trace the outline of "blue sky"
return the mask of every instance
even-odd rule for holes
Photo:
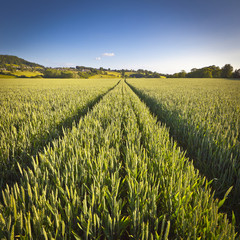
[[[198,68],[211,65],[223,66],[228,63],[236,69],[240,68],[240,0],[234,0],[143,0],[35,0],[1,0],[0,29],[0,54],[14,55],[49,67],[64,66],[73,66],[80,65],[94,67],[102,67],[114,69],[146,69],[163,73],[172,73],[184,70],[189,71],[193,68]]]

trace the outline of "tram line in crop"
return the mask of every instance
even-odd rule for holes
[[[0,203],[0,238],[39,239],[166,239],[237,239],[234,220],[230,223],[225,214],[218,211],[228,195],[221,201],[214,199],[209,182],[201,176],[170,136],[167,128],[159,123],[146,106],[122,79],[115,87],[110,90],[71,128],[64,130],[61,138],[55,139],[32,159],[32,168],[23,169],[18,163],[21,175],[21,180],[12,186],[8,186],[2,191],[3,199]]]

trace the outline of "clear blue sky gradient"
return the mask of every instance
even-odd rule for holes
[[[49,67],[64,66],[74,66],[78,65],[116,69],[137,69],[141,68],[164,73],[172,73],[184,70],[189,71],[194,67],[198,68],[211,65],[223,66],[228,63],[236,69],[240,68],[240,0],[122,0],[34,0],[1,0],[0,9],[0,54],[14,55]],[[104,53],[114,53],[114,56],[104,56]]]

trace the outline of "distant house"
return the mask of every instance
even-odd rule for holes
[[[81,72],[90,72],[90,70],[88,69],[81,69]]]

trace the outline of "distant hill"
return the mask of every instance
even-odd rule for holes
[[[133,70],[123,69],[119,70],[115,69],[115,70],[108,69],[101,67],[99,69],[95,68],[82,66],[70,67],[45,67],[39,64],[27,61],[23,59],[16,56],[8,55],[0,55],[0,78],[6,78],[10,77],[21,78],[122,78],[126,77],[131,78],[161,78],[165,75],[159,73],[141,69],[137,70]]]
[[[33,67],[37,67],[44,68],[44,66],[34,63],[30,62],[18,57],[9,55],[0,55],[0,66],[5,67],[3,66],[12,65],[24,66]]]

